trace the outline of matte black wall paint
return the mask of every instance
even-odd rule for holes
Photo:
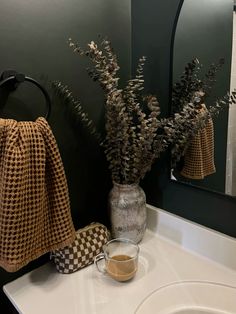
[[[41,79],[41,75],[51,80],[60,80],[70,86],[75,96],[78,96],[85,109],[96,123],[98,128],[102,128],[103,106],[103,94],[100,87],[89,78],[85,69],[88,65],[88,62],[72,52],[67,43],[69,36],[83,46],[92,40],[97,41],[100,34],[112,40],[113,46],[118,55],[121,66],[121,81],[128,79],[130,74],[131,40],[130,1],[122,0],[50,0],[31,1],[27,0],[1,0],[0,7],[0,71],[11,68],[44,82],[45,78]],[[64,105],[54,97],[53,100],[52,111],[49,121],[58,143],[67,176],[71,201],[73,220],[77,229],[93,221],[98,221],[108,224],[107,205],[107,195],[111,185],[110,178],[104,156],[95,140],[91,138],[80,124],[74,124]],[[4,105],[2,93],[0,100],[1,117],[15,118],[19,120],[25,120],[34,119],[45,112],[44,100],[39,90],[28,83],[24,83],[12,94]],[[45,261],[48,257],[44,257],[38,261],[32,263],[17,273],[9,274],[0,268],[0,287],[5,283],[19,276]],[[6,299],[0,291],[0,312],[6,314],[11,310],[3,308],[3,302],[7,303]]]
[[[158,206],[171,212],[178,215],[229,235],[236,237],[236,200],[233,198],[178,183],[169,181],[169,165],[163,162],[158,162],[153,167],[151,172],[143,180],[142,185],[146,193],[148,202],[154,206]],[[171,33],[177,8],[180,0],[161,0],[157,1],[153,0],[136,0],[132,2],[132,57],[134,61],[139,55],[147,55],[148,61],[146,72],[147,82],[146,90],[158,94],[164,113],[167,111],[169,96],[169,87],[168,83],[170,75],[170,62],[169,62],[171,38]],[[225,10],[229,10],[229,4],[227,0]]]

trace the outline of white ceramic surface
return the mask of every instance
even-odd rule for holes
[[[170,213],[161,209],[158,209],[148,204],[147,224],[149,229],[157,235],[178,245],[182,248],[204,257],[208,258],[236,271],[236,239],[211,229],[185,219]]]
[[[105,275],[99,273],[93,264],[80,271],[67,275],[59,274],[52,263],[48,263],[4,286],[5,293],[21,314],[123,314],[134,314],[139,305],[156,290],[169,285],[189,281],[209,282],[236,287],[236,272],[234,268],[236,240],[178,218],[161,210],[151,208],[149,212],[149,227],[140,246],[139,267],[137,274],[131,281],[123,283],[117,282]],[[193,304],[187,304],[184,298],[182,308],[173,308],[172,314],[195,314]],[[201,314],[207,314],[210,310],[203,307]],[[215,249],[218,240],[218,253]],[[197,248],[196,253],[193,248]],[[217,257],[215,261],[213,256]]]

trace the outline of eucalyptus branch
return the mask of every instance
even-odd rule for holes
[[[75,116],[79,117],[80,121],[84,124],[90,133],[97,139],[101,146],[103,139],[101,135],[98,131],[94,123],[90,118],[89,120],[88,114],[84,112],[83,108],[78,100],[75,99],[72,94],[67,85],[63,85],[60,81],[53,81],[52,84],[53,89],[57,95],[61,97],[66,104],[71,108]]]
[[[138,183],[151,168],[156,159],[160,157],[162,153],[170,147],[172,152],[172,162],[174,166],[184,153],[190,141],[199,131],[205,127],[208,121],[231,103],[236,103],[236,92],[216,100],[214,104],[203,110],[204,99],[209,93],[217,72],[222,65],[222,61],[215,65],[211,65],[204,78],[199,78],[200,70],[202,66],[196,58],[186,65],[184,72],[180,79],[173,87],[172,103],[174,108],[171,116],[167,118],[160,118],[160,107],[156,95],[144,95],[144,68],[146,57],[139,58],[135,76],[129,80],[123,89],[119,87],[119,81],[118,72],[120,68],[117,57],[109,41],[105,39],[98,45],[93,41],[88,44],[88,49],[84,50],[70,39],[68,44],[76,53],[89,59],[93,66],[87,70],[89,75],[93,80],[98,82],[104,91],[105,99],[105,138],[100,141],[109,165],[113,181],[124,184]],[[82,120],[92,133],[100,137],[93,123],[83,109],[79,102],[74,99],[67,86],[63,86],[59,81],[55,85],[61,96],[70,103],[72,103],[76,114]]]

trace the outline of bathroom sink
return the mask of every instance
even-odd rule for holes
[[[135,311],[136,314],[203,314],[236,314],[236,288],[231,286],[212,282],[190,281],[183,281],[174,283],[161,287],[154,291],[144,299]]]

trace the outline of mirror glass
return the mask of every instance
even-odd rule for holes
[[[176,31],[174,42],[173,63],[173,84],[179,81],[186,65],[197,57],[201,65],[199,76],[202,80],[212,64],[217,64],[221,58],[225,62],[216,73],[215,80],[209,95],[204,101],[206,107],[210,105],[214,105],[217,99],[222,97],[232,90],[236,87],[236,15],[233,0],[184,0],[178,21]],[[210,173],[206,172],[199,176],[193,173],[189,175],[186,170],[189,166],[187,159],[187,150],[184,156],[175,168],[171,170],[171,179],[187,184],[236,197],[236,106],[231,105],[229,109],[224,109],[218,116],[213,119],[213,124],[211,130],[207,134],[207,141],[212,135],[213,141],[210,148],[207,143],[207,151],[213,149],[212,161],[207,156],[203,156],[211,166],[216,169],[211,169]],[[190,167],[197,168],[199,160],[195,155],[196,160],[192,160]],[[201,145],[205,145],[202,137],[197,142],[200,146],[199,150],[204,149]]]

